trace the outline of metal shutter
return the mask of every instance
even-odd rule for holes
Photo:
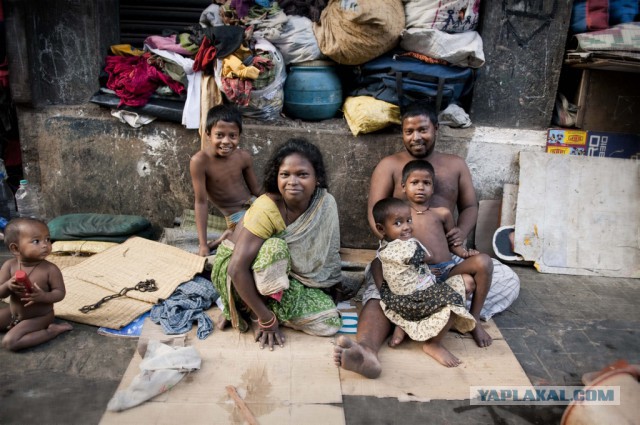
[[[162,35],[164,30],[171,30],[179,32],[189,26],[198,24],[202,11],[212,4],[212,0],[120,0],[119,10],[120,22],[120,42],[141,48],[144,41],[149,35]]]

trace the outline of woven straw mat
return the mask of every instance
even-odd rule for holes
[[[205,258],[168,245],[138,237],[134,237],[117,246],[97,254],[76,265],[64,268],[62,272],[67,292],[65,299],[55,305],[56,315],[64,319],[92,325],[119,329],[129,323],[141,314],[151,309],[154,304],[169,297],[180,284],[190,280],[204,268]],[[86,314],[79,311],[82,306],[94,304],[105,297],[119,292],[124,288],[131,287],[148,279],[154,279],[159,290],[152,292],[130,291],[124,296],[110,300],[98,308]]]

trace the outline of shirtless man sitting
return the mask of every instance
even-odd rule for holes
[[[404,150],[384,158],[379,163],[372,174],[368,202],[368,216],[370,227],[379,238],[372,215],[372,208],[378,200],[391,196],[406,200],[402,185],[402,170],[407,163],[416,159],[424,159],[432,164],[438,177],[438,184],[432,199],[432,206],[448,208],[453,214],[456,208],[458,212],[458,222],[446,235],[450,245],[457,246],[463,245],[469,233],[475,226],[478,214],[478,204],[469,168],[461,157],[435,151],[438,124],[436,112],[427,104],[414,103],[405,109],[402,116],[402,133]],[[380,307],[380,297],[374,282],[367,282],[368,286],[363,298],[363,308],[359,317],[356,342],[342,335],[337,339],[334,354],[334,361],[337,366],[359,373],[369,378],[377,378],[382,370],[378,357],[378,351],[391,332],[392,326]],[[479,317],[487,320],[494,314],[504,310],[517,298],[519,291],[519,279],[513,271],[494,259],[494,271],[490,289]],[[398,345],[402,340],[402,333],[398,332],[388,343],[393,347]]]

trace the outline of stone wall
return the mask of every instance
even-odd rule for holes
[[[7,52],[10,74],[12,98],[18,103],[42,106],[54,104],[82,104],[99,88],[98,78],[103,65],[104,58],[110,45],[119,43],[118,0],[49,0],[45,2],[37,0],[7,0],[5,5]]]
[[[90,104],[70,107],[57,106],[40,109],[19,108],[26,178],[41,185],[48,216],[84,212],[143,215],[158,228],[170,226],[184,208],[193,208],[193,195],[189,170],[189,159],[200,147],[200,140],[196,130],[187,130],[179,124],[157,121],[136,130],[112,117],[107,109]],[[246,121],[240,145],[253,154],[257,174],[261,181],[265,163],[275,147],[292,137],[303,137],[319,146],[324,156],[329,178],[329,187],[338,202],[343,246],[357,248],[374,247],[376,243],[367,225],[366,208],[370,174],[380,159],[403,148],[398,127],[370,135],[353,137],[344,121],[335,119],[319,123],[308,123],[286,120],[270,124]],[[503,184],[518,182],[517,156],[521,150],[544,150],[545,132],[489,128],[474,128],[459,130],[441,127],[437,146],[440,151],[457,154],[467,159],[479,199],[501,199]]]
[[[144,215],[159,228],[170,226],[183,209],[192,208],[193,200],[188,166],[190,157],[201,147],[197,132],[174,123],[157,121],[137,130],[115,120],[107,110],[86,102],[99,87],[98,76],[108,47],[119,42],[118,0],[8,0],[6,14],[7,42],[12,94],[17,106],[25,176],[42,187],[49,217],[76,212],[91,212]],[[503,184],[518,182],[518,153],[522,150],[545,150],[545,129],[550,122],[567,30],[571,2],[509,1],[483,3],[481,27],[487,64],[479,70],[470,112],[476,127],[463,130],[440,129],[438,149],[464,157],[471,170],[479,199],[501,199]],[[381,132],[354,138],[343,121],[338,119],[319,123],[303,123],[284,119],[276,123],[246,122],[242,144],[253,154],[259,176],[273,148],[291,137],[304,137],[320,146],[327,164],[331,190],[339,204],[343,245],[349,247],[371,247],[376,246],[366,222],[366,199],[371,171],[381,158],[402,148],[400,132],[397,126]]]
[[[478,70],[478,78],[475,86],[470,114],[476,125],[533,129],[545,129],[550,125],[565,49],[572,2],[536,0],[481,1],[482,25],[479,31],[482,35],[486,64]]]

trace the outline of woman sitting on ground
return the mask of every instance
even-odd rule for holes
[[[341,320],[335,304],[326,291],[341,281],[339,222],[335,200],[327,191],[326,175],[321,154],[316,146],[302,139],[290,139],[273,154],[266,166],[264,181],[265,194],[259,197],[247,211],[229,239],[219,246],[213,265],[212,278],[224,304],[224,314],[234,327],[243,332],[250,328],[244,318],[249,315],[255,326],[255,337],[262,349],[267,344],[271,350],[274,344],[284,346],[285,339],[279,324],[314,335],[331,336],[341,328]]]

